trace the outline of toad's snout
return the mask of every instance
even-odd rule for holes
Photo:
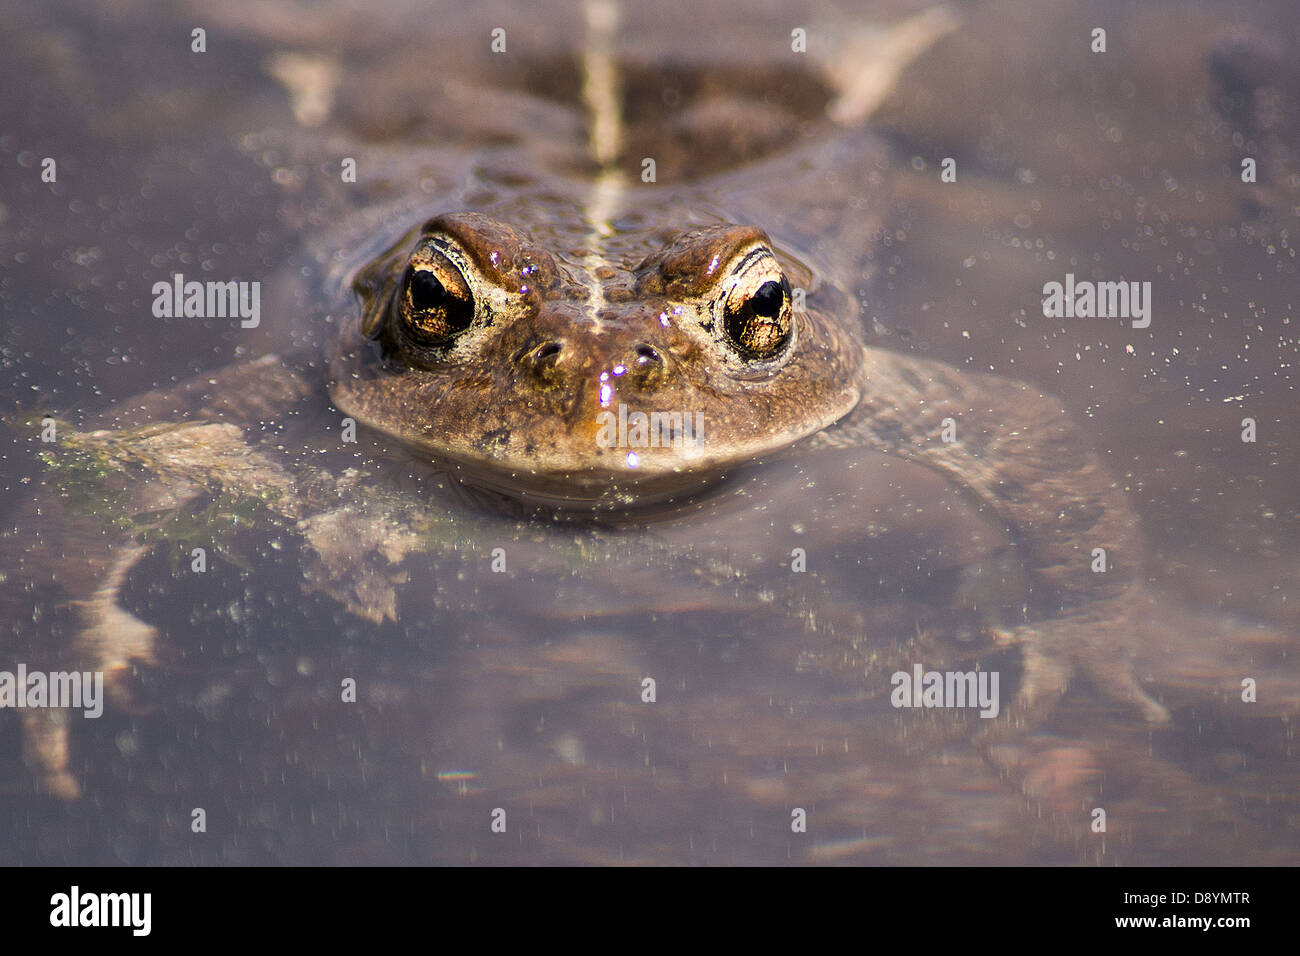
[[[621,391],[651,392],[666,381],[670,367],[667,349],[650,341],[605,344],[588,341],[574,341],[572,336],[548,336],[516,353],[515,363],[523,378],[541,388],[569,388],[573,391],[580,380],[589,380],[594,374],[597,379]]]
[[[509,361],[524,392],[553,398],[566,395],[576,400],[589,394],[597,409],[616,399],[651,403],[658,397],[682,387],[682,358],[691,345],[679,332],[662,326],[653,316],[632,316],[612,318],[599,322],[579,319],[561,309],[535,323],[531,329],[510,344]]]

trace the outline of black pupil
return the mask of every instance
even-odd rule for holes
[[[753,310],[756,315],[767,318],[773,318],[779,314],[784,298],[780,283],[773,281],[767,281],[757,289],[751,300]]]
[[[410,292],[412,304],[417,310],[427,310],[439,308],[444,304],[447,294],[444,286],[431,271],[423,270],[415,270],[410,279]]]

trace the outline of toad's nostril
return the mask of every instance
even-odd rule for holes
[[[529,347],[525,347],[515,354],[514,359],[518,362],[520,369],[536,383],[548,387],[560,384],[562,373],[559,364],[565,343],[561,340],[546,340]]]
[[[667,372],[667,364],[662,353],[652,345],[644,342],[634,345],[632,351],[635,357],[629,368],[629,384],[643,391],[652,390],[660,386]]]
[[[655,348],[645,343],[641,343],[636,346],[634,350],[637,356],[637,364],[646,364],[650,363],[663,365],[663,359]]]

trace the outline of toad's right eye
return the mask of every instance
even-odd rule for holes
[[[475,314],[474,298],[460,269],[443,254],[427,248],[413,258],[407,269],[395,303],[403,331],[418,345],[443,346],[454,340],[470,326]]]

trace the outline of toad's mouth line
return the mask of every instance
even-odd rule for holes
[[[450,456],[434,459],[434,466],[443,469],[458,482],[471,488],[483,489],[518,502],[563,511],[635,511],[690,498],[722,482],[737,464],[733,462],[713,468],[646,473],[637,471],[594,468],[545,471],[506,470]]]
[[[726,483],[737,473],[763,467],[766,463],[795,454],[802,443],[757,449],[752,453],[719,455],[704,463],[668,465],[665,460],[651,461],[652,467],[628,468],[621,457],[611,457],[609,467],[589,460],[569,465],[524,464],[443,449],[405,441],[408,450],[424,459],[434,470],[447,475],[466,490],[488,492],[492,498],[563,512],[625,512],[643,514],[651,509],[691,501]]]
[[[724,444],[696,443],[686,430],[659,444],[602,446],[596,439],[580,448],[559,446],[553,452],[514,456],[499,451],[494,454],[490,444],[458,446],[412,435],[395,436],[413,454],[474,484],[487,485],[516,496],[538,495],[586,503],[606,501],[631,504],[640,499],[651,500],[711,484],[729,472],[756,462],[781,456],[821,429],[815,422],[776,436],[756,437]],[[611,424],[609,435],[616,434]]]

